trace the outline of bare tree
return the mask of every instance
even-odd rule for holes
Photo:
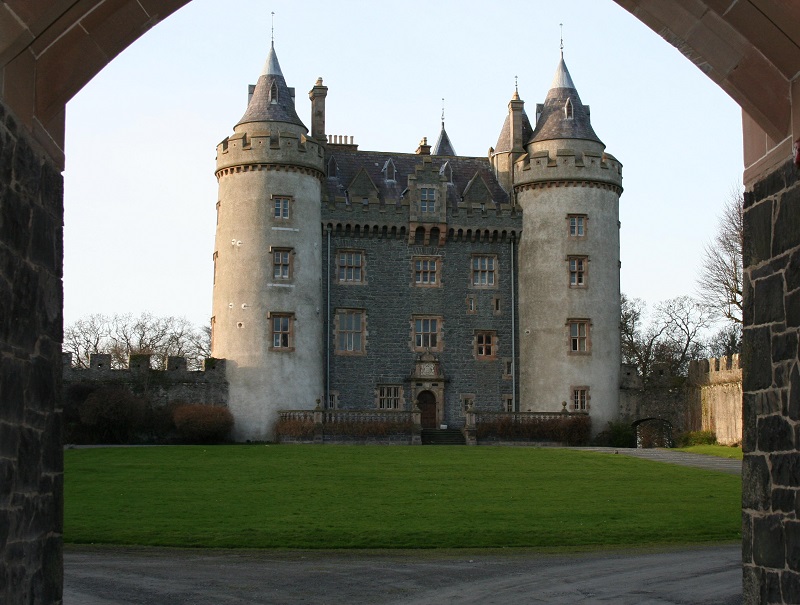
[[[109,316],[95,315],[79,320],[66,328],[63,350],[72,353],[76,367],[88,367],[89,355],[93,353],[110,353],[112,368],[125,368],[130,354],[150,354],[154,369],[165,369],[168,355],[186,357],[189,369],[199,369],[204,359],[210,355],[210,330],[196,327],[185,318],[172,316],[161,317],[145,312],[136,317],[130,314]]]
[[[666,366],[674,377],[686,376],[689,361],[704,356],[705,347],[702,338],[703,333],[709,325],[708,314],[698,302],[685,296],[672,299],[659,303],[652,314],[648,314],[646,304],[640,299],[628,299],[623,293],[622,298],[622,310],[620,326],[623,363],[635,364],[646,388],[651,383],[657,366]]]
[[[723,207],[716,234],[712,242],[705,246],[701,269],[697,284],[699,296],[707,310],[714,316],[738,324],[742,324],[743,261],[742,257],[743,235],[743,194],[739,191],[733,191]]]

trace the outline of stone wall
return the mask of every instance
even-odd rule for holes
[[[63,359],[63,388],[65,393],[77,385],[91,385],[99,387],[121,387],[137,395],[144,396],[156,407],[160,407],[175,403],[201,404],[219,406],[228,406],[228,385],[225,359],[205,359],[203,371],[188,371],[185,357],[168,357],[166,370],[150,370],[150,355],[130,355],[128,369],[111,369],[111,356],[103,354],[90,355],[89,368],[74,368],[71,363],[72,355],[64,352]]]
[[[742,373],[739,356],[735,354],[729,358],[709,359],[690,362],[687,394],[689,410],[695,424],[699,421],[701,430],[715,432],[719,444],[732,445],[741,443],[742,437]]]
[[[700,430],[699,420],[694,419],[687,404],[687,391],[686,386],[675,381],[665,368],[656,368],[653,376],[646,389],[634,365],[623,364],[620,371],[619,410],[619,421],[630,424],[649,419],[666,420],[672,427],[673,435],[692,430]],[[596,430],[602,430],[599,426]]]
[[[0,545],[0,603],[61,603],[62,579],[62,468],[60,392],[61,376],[60,344],[62,337],[62,266],[63,180],[58,170],[0,102],[0,377]]]
[[[798,330],[800,326],[800,186],[797,168],[788,160],[784,165],[753,186],[745,195],[744,224],[744,267],[743,398],[744,420],[743,451],[743,571],[745,603],[800,603],[800,450],[800,364],[798,360]]]

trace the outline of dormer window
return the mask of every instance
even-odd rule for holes
[[[384,165],[383,172],[387,181],[396,181],[396,170],[393,161],[389,158]]]
[[[277,104],[278,100],[278,92],[277,83],[273,82],[271,87],[269,96],[270,104]]]
[[[436,211],[435,204],[435,189],[431,188],[420,188],[420,209],[422,213],[433,213]]]
[[[334,178],[338,176],[338,167],[335,158],[331,157],[328,162],[327,176],[330,178]]]
[[[571,99],[567,99],[567,100],[564,107],[564,111],[566,119],[571,120],[572,120],[574,116],[573,109],[573,103],[572,105]]]
[[[443,164],[443,165],[439,171],[439,174],[445,176],[449,184],[453,184],[452,172],[452,168],[450,165],[449,160]]]

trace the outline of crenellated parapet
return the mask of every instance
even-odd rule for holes
[[[713,358],[691,361],[689,367],[689,384],[693,386],[703,386],[741,382],[742,378],[741,360],[739,354],[734,354],[730,356],[723,356],[719,358]]]
[[[296,172],[305,172],[320,179],[323,178],[324,153],[322,145],[317,141],[303,134],[275,127],[271,130],[250,133],[242,131],[237,132],[226,138],[217,146],[217,169],[215,173],[218,180],[230,174],[250,171],[273,170]]]
[[[188,370],[186,357],[167,356],[166,369],[158,370],[151,369],[152,354],[133,354],[129,355],[128,367],[121,369],[112,368],[112,356],[108,354],[90,354],[88,368],[73,368],[72,361],[73,357],[72,353],[62,353],[63,379],[72,381],[87,380],[115,380],[145,375],[153,377],[167,377],[171,380],[209,382],[217,382],[224,383],[226,379],[226,359],[205,358],[202,370]]]
[[[526,155],[517,162],[515,168],[515,184],[514,188],[516,192],[537,188],[556,187],[592,187],[608,189],[619,195],[622,191],[622,164],[613,156],[607,153],[600,153],[593,150],[579,150],[563,148],[554,150],[542,150]]]

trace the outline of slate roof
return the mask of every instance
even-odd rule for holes
[[[432,155],[444,156],[455,156],[457,155],[445,129],[444,122],[443,120],[439,137],[432,151]]]
[[[510,114],[507,114],[495,147],[495,153],[506,152],[511,151],[513,147],[511,139]],[[533,128],[529,119],[523,108],[522,115],[522,143],[524,144],[532,138]]]
[[[326,152],[325,165],[329,166],[330,158],[334,158],[338,172],[335,177],[328,176],[323,183],[323,199],[332,199],[345,196],[345,191],[362,169],[366,172],[377,190],[379,200],[382,204],[393,206],[400,203],[401,197],[408,184],[408,176],[415,173],[415,168],[423,163],[423,155],[385,152],[361,151],[329,145]],[[491,199],[485,201],[496,205],[509,203],[509,197],[496,180],[487,158],[430,156],[434,167],[448,176],[452,175],[452,185],[448,185],[447,202],[448,208],[457,208],[466,188],[478,173],[486,184]],[[395,166],[395,180],[387,180],[384,170],[390,159]],[[365,182],[361,176],[359,182]],[[358,203],[358,199],[350,202]]]
[[[527,143],[557,139],[582,139],[594,141],[603,144],[592,129],[588,110],[582,103],[562,56],[558,66],[550,89],[544,103],[534,131]],[[570,120],[566,115],[565,107],[568,100],[572,103],[573,116]]]
[[[283,122],[298,125],[307,130],[305,126],[296,113],[294,103],[293,92],[287,85],[278,62],[273,43],[270,49],[268,56],[245,113],[236,125],[252,122]],[[277,95],[274,103],[270,95],[274,84],[275,84]]]

